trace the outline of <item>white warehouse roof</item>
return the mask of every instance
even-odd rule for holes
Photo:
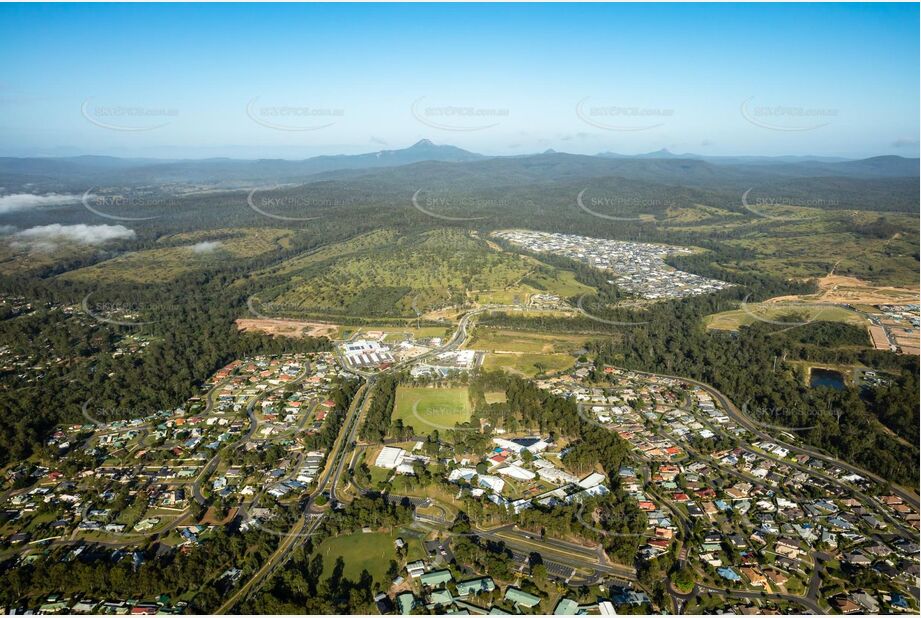
[[[587,476],[578,482],[578,485],[584,489],[588,489],[592,487],[597,486],[605,480],[605,475],[595,472]]]
[[[380,468],[393,469],[397,467],[402,461],[405,455],[405,451],[401,448],[385,446],[381,451],[375,462],[375,466]]]

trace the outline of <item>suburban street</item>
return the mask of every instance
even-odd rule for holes
[[[513,308],[502,305],[487,305],[469,311],[460,317],[453,334],[444,344],[421,355],[376,372],[352,367],[348,370],[363,379],[343,422],[338,438],[314,489],[304,503],[301,517],[282,538],[272,555],[219,609],[218,613],[226,613],[249,595],[257,591],[292,556],[292,551],[316,530],[329,508],[340,500],[339,491],[344,473],[354,465],[358,452],[367,445],[357,445],[356,439],[363,413],[380,375],[397,371],[445,351],[455,350],[463,346],[469,335],[469,328],[474,317],[485,312]],[[541,538],[510,524],[487,530],[476,529],[472,534],[504,544],[523,565],[533,551],[541,554],[551,573],[565,578],[588,582],[606,578],[636,582],[636,571],[633,567],[610,563],[600,546],[593,548],[551,538]],[[687,593],[682,593],[666,580],[666,589],[676,608],[680,609],[700,591],[740,599],[765,599],[796,603],[816,614],[825,613],[818,602],[823,570],[819,565],[810,579],[808,589],[803,595],[749,592],[716,588],[700,585]],[[821,452],[780,441],[747,416],[724,395],[712,386],[688,378],[636,371],[639,375],[677,379],[700,387],[710,393],[736,421],[757,436],[781,444],[794,452],[806,454],[875,480],[875,476]],[[217,454],[206,466],[193,485],[194,498],[201,504],[207,503],[200,489],[201,482],[211,474],[218,460]],[[253,411],[259,397],[254,397],[246,404],[251,426],[236,448],[246,443],[254,435],[257,424]],[[656,495],[682,523],[683,537],[688,536],[690,524],[678,509],[665,498]],[[790,465],[816,475],[832,483],[841,484],[835,478],[786,461]],[[919,498],[902,488],[894,488],[908,503],[917,504]],[[328,495],[329,503],[317,505],[317,497]],[[213,405],[212,395],[216,388],[209,392],[207,407]],[[910,532],[899,527],[900,534],[910,539]],[[780,461],[776,456],[760,453],[764,457]],[[826,555],[815,554],[813,558],[828,559]],[[848,488],[866,499],[870,498],[852,488]],[[361,493],[369,491],[356,486]]]

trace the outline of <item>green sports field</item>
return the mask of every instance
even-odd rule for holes
[[[443,431],[449,430],[457,424],[469,421],[472,411],[466,388],[435,388],[398,386],[395,408],[392,416],[393,420],[402,419],[404,426],[412,426],[417,434],[427,435],[436,430]]]
[[[367,570],[376,582],[388,584],[387,571],[391,560],[397,558],[394,542],[397,538],[402,538],[409,544],[407,557],[409,561],[424,557],[424,552],[420,540],[411,538],[410,531],[398,530],[391,533],[355,533],[348,535],[327,538],[317,549],[315,553],[323,556],[323,577],[329,577],[335,566],[337,558],[341,556],[345,562],[344,576],[349,580],[358,581],[363,570]]]

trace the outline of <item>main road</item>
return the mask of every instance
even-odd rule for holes
[[[632,581],[637,579],[636,569],[630,566],[607,562],[604,552],[599,547],[591,548],[578,544],[542,536],[538,534],[519,530],[511,523],[496,528],[486,529],[472,528],[470,534],[503,543],[508,547],[528,554],[537,552],[546,560],[565,565],[577,569],[590,569],[602,574]]]
[[[308,496],[300,516],[293,526],[282,538],[277,548],[257,571],[216,610],[215,614],[225,614],[249,594],[253,592],[293,555],[294,549],[312,535],[319,526],[325,516],[325,511],[316,506],[315,501],[323,492],[332,479],[336,478],[340,472],[349,441],[355,430],[358,417],[370,390],[370,381],[360,387],[352,401],[343,423],[345,431],[341,431],[334,444],[332,452],[313,492]]]
[[[318,480],[316,489],[308,497],[301,516],[291,530],[283,538],[278,547],[260,569],[217,610],[215,614],[225,614],[254,590],[291,556],[295,547],[314,532],[322,520],[325,513],[324,507],[316,506],[316,500],[329,486],[329,497],[334,504],[337,500],[336,491],[353,447],[360,423],[362,411],[367,403],[381,374],[394,372],[412,364],[444,352],[458,349],[467,339],[470,320],[480,313],[503,308],[499,305],[489,305],[466,312],[460,319],[455,332],[446,343],[421,355],[396,364],[380,372],[371,372],[352,367],[339,355],[340,363],[351,372],[365,380],[353,399],[326,467]],[[250,414],[252,424],[248,437],[255,431],[255,418]],[[255,402],[251,402],[248,411],[249,414]],[[194,487],[197,500],[200,492]],[[205,468],[213,465],[214,459]]]

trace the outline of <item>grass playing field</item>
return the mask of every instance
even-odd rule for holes
[[[387,572],[390,560],[396,559],[395,540],[401,537],[409,546],[408,557],[410,561],[424,557],[424,551],[420,540],[411,537],[407,531],[398,530],[388,533],[354,533],[350,535],[332,537],[325,540],[315,552],[323,557],[323,578],[329,577],[335,566],[337,558],[341,556],[345,562],[344,575],[349,580],[358,581],[363,570],[367,570],[376,582],[388,584]]]
[[[402,385],[398,387],[396,401],[392,419],[402,419],[404,425],[413,427],[416,434],[427,435],[437,430],[442,431],[451,430],[456,424],[468,421],[472,411],[466,388],[443,388],[409,387]]]

